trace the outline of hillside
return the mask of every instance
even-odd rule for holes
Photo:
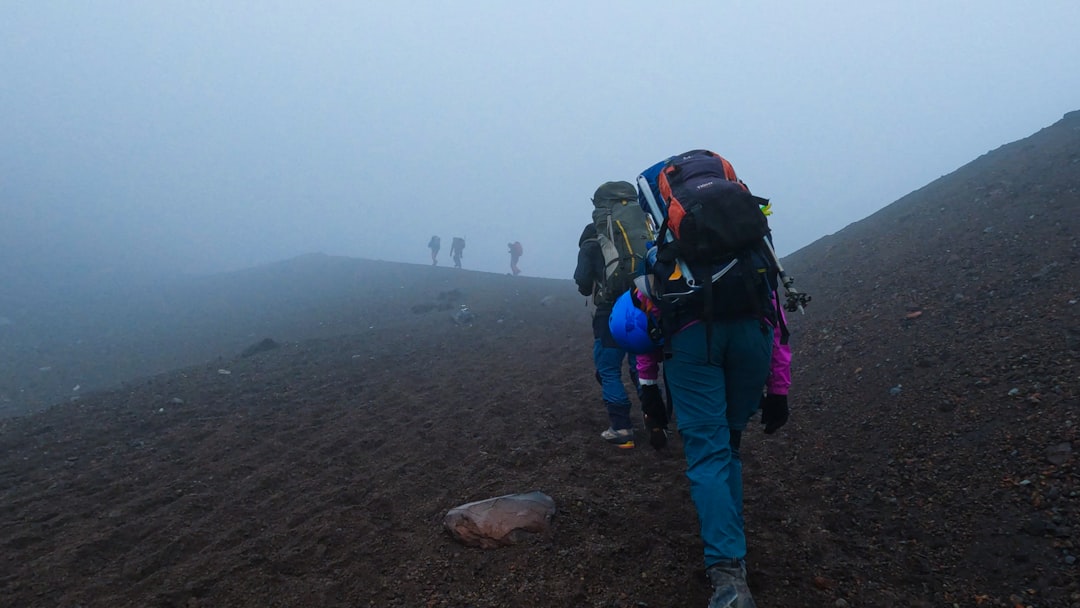
[[[607,424],[592,371],[588,311],[570,282],[321,256],[307,256],[275,265],[129,296],[127,311],[72,300],[49,328],[84,328],[94,348],[69,349],[75,329],[50,343],[65,375],[54,407],[0,421],[0,544],[7,556],[0,574],[0,606],[346,606],[474,608],[513,606],[633,607],[704,606],[709,595],[679,440],[664,451],[612,449],[597,437]],[[1080,242],[1080,112],[1030,137],[999,148],[864,219],[787,257],[785,267],[814,299],[805,316],[791,318],[795,359],[792,422],[774,436],[750,428],[743,444],[751,584],[759,606],[998,606],[1069,607],[1079,604],[1077,426],[1080,421]],[[533,489],[552,495],[558,509],[549,533],[496,551],[464,548],[445,535],[440,524],[447,509],[469,501]],[[131,369],[127,383],[72,392],[68,382],[88,369],[100,377]],[[477,315],[473,325],[454,324],[450,314],[463,303]],[[246,357],[240,351],[269,337],[281,347]],[[42,322],[22,317],[6,330],[28,331]],[[19,408],[40,410],[42,397]]]

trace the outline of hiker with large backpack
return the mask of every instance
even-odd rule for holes
[[[508,243],[508,251],[511,257],[510,264],[512,273],[515,277],[520,274],[520,270],[517,265],[519,260],[523,253],[523,249],[522,244],[518,241]]]
[[[462,237],[453,237],[450,252],[452,259],[453,259],[455,268],[461,268],[461,260],[465,246],[465,239]]]
[[[593,221],[586,225],[579,240],[579,250],[574,279],[581,294],[592,298],[595,308],[592,315],[593,337],[593,357],[596,377],[601,386],[603,402],[611,425],[601,433],[601,438],[621,448],[634,448],[634,427],[630,415],[632,405],[623,382],[623,365],[626,360],[633,386],[637,386],[636,365],[633,355],[615,341],[611,334],[608,320],[617,299],[632,286],[634,277],[641,273],[646,245],[653,238],[646,217],[637,203],[637,192],[633,185],[625,181],[603,183],[593,195]]]
[[[794,290],[775,257],[767,220],[769,201],[753,196],[728,161],[710,151],[696,150],[670,158],[645,170],[638,179],[639,203],[659,226],[653,261],[636,285],[656,305],[663,343],[651,362],[646,354],[638,371],[655,380],[655,365],[662,359],[665,379],[683,443],[692,498],[698,511],[706,570],[714,589],[708,608],[753,608],[755,604],[746,582],[746,542],[743,524],[743,490],[740,451],[742,436],[752,415],[761,407],[766,433],[773,433],[787,422],[790,354],[777,286],[783,279],[789,311],[808,302],[810,298]],[[782,350],[774,354],[774,333]]]
[[[429,241],[428,247],[431,251],[431,258],[433,266],[437,265],[437,256],[441,247],[441,240],[439,236],[433,235]]]

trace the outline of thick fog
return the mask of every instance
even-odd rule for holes
[[[428,238],[442,236],[440,264],[448,266],[451,237],[466,237],[465,268],[507,273],[507,241],[523,242],[522,274],[569,279],[593,190],[604,180],[631,180],[649,164],[688,149],[706,147],[725,155],[755,192],[774,201],[772,224],[780,254],[791,252],[851,223],[1002,144],[1027,136],[1080,106],[1080,4],[1074,0],[929,2],[545,2],[6,2],[0,10],[0,273],[9,288],[82,278],[216,272],[247,267],[312,252],[429,264]]]

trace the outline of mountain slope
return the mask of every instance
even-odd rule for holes
[[[588,310],[569,283],[312,255],[167,294],[125,343],[103,340],[94,366],[176,350],[203,356],[205,363],[147,377],[27,416],[0,420],[0,541],[8,558],[0,577],[0,604],[24,606],[614,606],[704,606],[709,595],[678,437],[667,451],[615,450],[597,438],[606,421],[592,372]],[[791,317],[795,355],[792,421],[768,438],[752,425],[743,442],[751,585],[761,606],[1073,606],[1079,597],[1076,538],[1080,481],[1074,456],[1080,412],[1077,217],[1080,182],[1080,115],[1074,113],[1031,137],[1003,147],[784,260],[799,287],[815,296],[805,316]],[[449,508],[473,500],[536,488],[554,497],[558,510],[551,531],[515,547],[490,551],[462,548],[443,533],[440,520]],[[267,336],[282,347],[245,358],[238,351]],[[450,314],[463,303],[477,315],[472,325],[454,324]]]

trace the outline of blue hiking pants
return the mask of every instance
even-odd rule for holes
[[[612,427],[616,429],[628,429],[634,427],[630,416],[631,402],[625,388],[622,372],[624,359],[628,362],[631,383],[637,388],[636,357],[619,347],[604,346],[602,338],[595,338],[593,349],[593,356],[596,372],[596,376],[602,387],[602,394]]]
[[[771,327],[754,319],[725,322],[713,322],[711,339],[707,345],[705,322],[694,323],[671,337],[672,357],[665,362],[665,380],[671,395],[679,429],[683,441],[691,492],[699,517],[707,567],[723,559],[744,558],[746,553],[742,504],[742,469],[739,453],[739,439],[749,420],[758,408],[769,370],[773,340]]]

